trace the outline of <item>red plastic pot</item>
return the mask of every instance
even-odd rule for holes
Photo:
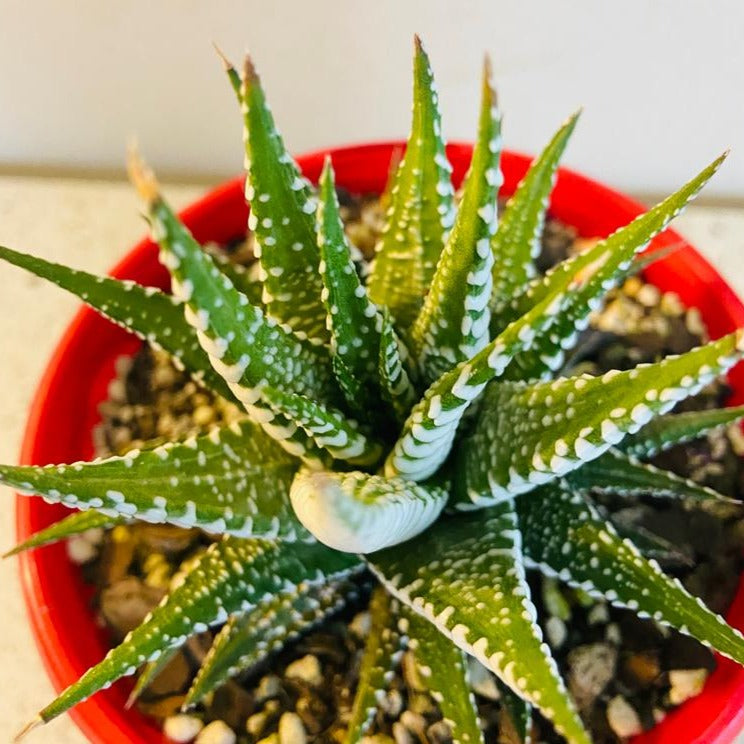
[[[87,459],[93,455],[91,432],[98,419],[97,406],[104,399],[117,356],[134,353],[140,342],[85,308],[77,314],[57,348],[43,376],[30,411],[21,457],[23,464],[42,464]],[[63,689],[104,656],[109,644],[105,633],[96,623],[90,608],[91,589],[83,584],[79,570],[67,560],[64,545],[55,545],[24,554],[20,559],[23,589],[36,641],[56,690]],[[647,743],[729,743],[744,723],[744,668],[721,658],[703,693],[668,716],[662,725],[637,740]],[[679,236],[668,230],[654,241],[654,249],[681,242],[685,247],[648,268],[645,276],[663,290],[676,291],[687,305],[699,307],[714,338],[744,324],[744,305],[711,266]],[[644,211],[640,204],[594,181],[565,169],[561,171],[553,194],[551,212],[585,237],[606,235]],[[157,726],[134,710],[125,711],[124,704],[131,682],[124,681],[75,708],[70,714],[92,742],[100,744],[127,744],[165,741]],[[245,234],[248,210],[244,202],[241,178],[215,189],[181,214],[199,241],[225,242]],[[382,143],[331,150],[338,183],[355,193],[380,192],[385,184],[392,152],[400,143]],[[158,263],[154,244],[146,240],[137,245],[111,273],[115,276],[165,288],[168,276]],[[17,533],[20,541],[68,513],[66,508],[19,496],[17,500]],[[504,193],[511,193],[530,162],[527,156],[508,152],[503,155]],[[456,184],[461,180],[471,157],[471,145],[453,144],[448,149]],[[300,156],[299,163],[310,180],[318,179],[326,151]],[[744,589],[741,585],[727,619],[738,627],[744,627]],[[735,403],[744,400],[744,364],[731,373]]]

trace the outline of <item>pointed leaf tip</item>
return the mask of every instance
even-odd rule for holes
[[[139,152],[138,147],[135,141],[131,141],[128,146],[127,155],[127,170],[129,178],[139,195],[148,205],[152,204],[159,199],[159,186],[153,171],[148,165]]]
[[[229,60],[225,54],[216,42],[212,40],[212,45],[215,51],[222,63],[224,67],[225,71],[235,70],[233,63]]]

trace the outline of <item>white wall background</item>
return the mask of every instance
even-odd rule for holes
[[[506,113],[506,142],[513,148],[536,151],[562,119],[580,104],[586,105],[583,120],[566,159],[572,165],[635,193],[670,190],[727,146],[735,149],[728,163],[707,194],[744,199],[744,4],[741,0],[512,1],[487,0],[262,0],[0,0],[0,169],[119,169],[127,137],[136,133],[145,152],[163,174],[215,178],[238,172],[241,166],[240,125],[234,102],[209,42],[214,39],[235,59],[248,47],[254,55],[288,144],[296,152],[329,144],[405,135],[408,128],[411,34],[421,33],[432,57],[442,96],[446,133],[451,138],[470,138],[474,129],[480,60],[484,49],[492,53],[501,100]]]

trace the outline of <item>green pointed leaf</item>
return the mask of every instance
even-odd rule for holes
[[[518,744],[531,744],[532,708],[531,704],[519,696],[499,679],[497,679],[497,686],[499,691],[501,704],[508,717],[516,735]]]
[[[334,357],[334,368],[337,378],[341,378],[341,389],[345,392],[347,403],[356,414],[368,418],[378,410],[368,405],[369,399],[380,395],[378,359],[380,353],[382,317],[377,308],[369,299],[356,271],[341,218],[330,159],[327,158],[320,181],[318,216],[318,241],[321,259],[320,270],[324,286],[322,297],[327,313],[327,324],[331,337],[331,350]]]
[[[298,464],[253,423],[246,421],[217,429],[199,438],[191,437],[180,443],[166,443],[152,450],[133,450],[126,454],[92,462],[45,466],[0,466],[0,482],[26,493],[42,495],[46,500],[81,509],[93,509],[111,517],[134,518],[153,523],[169,523],[185,527],[197,527],[216,534],[226,533],[240,537],[257,536],[278,536],[290,540],[311,539],[295,518],[288,498],[289,488]]]
[[[270,316],[290,326],[299,336],[326,341],[328,337],[325,324],[325,312],[321,301],[322,281],[318,272],[319,258],[315,229],[316,206],[310,186],[287,151],[277,130],[258,76],[250,60],[246,61],[240,96],[244,119],[244,135],[246,176],[246,197],[251,207],[249,227],[254,233],[257,245],[256,254],[262,268],[263,298]]]
[[[724,154],[708,166],[679,190],[660,203],[584,253],[566,260],[543,278],[536,279],[523,294],[515,299],[507,313],[499,312],[495,314],[498,319],[493,328],[498,329],[510,318],[519,316],[545,295],[555,291],[556,286],[565,287],[567,282],[571,290],[568,296],[568,303],[545,333],[538,338],[534,347],[517,358],[513,367],[508,373],[511,379],[528,379],[548,376],[560,367],[565,359],[565,350],[574,346],[579,332],[588,326],[591,313],[599,307],[609,289],[616,286],[637,269],[633,259],[660,232],[671,222],[698,193],[719,168],[725,158]]]
[[[496,338],[469,361],[462,362],[429,387],[424,396],[413,408],[393,449],[385,462],[385,474],[391,477],[399,475],[415,481],[423,480],[433,475],[449,455],[458,427],[471,403],[482,393],[488,382],[501,375],[517,353],[529,347],[538,332],[552,321],[553,317],[560,309],[565,296],[561,291],[547,297],[521,318],[511,324]]]
[[[318,401],[334,403],[340,396],[326,349],[301,340],[287,327],[266,316],[232,285],[228,277],[221,273],[211,257],[202,250],[160,195],[153,175],[135,155],[130,161],[130,176],[148,205],[154,238],[161,244],[161,259],[171,272],[174,294],[184,300],[186,318],[196,329],[199,342],[208,354],[210,361],[251,416],[291,454],[314,459],[314,451],[307,451],[308,439],[292,422],[273,413],[261,398],[260,387],[267,384],[283,391],[290,384],[292,393],[307,394]]]
[[[392,679],[402,651],[402,644],[395,617],[395,608],[397,604],[382,587],[377,587],[373,593],[370,603],[371,624],[360,666],[359,679],[347,732],[346,744],[358,744],[371,725],[379,702]]]
[[[589,738],[567,693],[547,644],[543,642],[522,561],[516,515],[513,502],[505,502],[491,509],[441,520],[417,538],[415,546],[404,545],[367,556],[368,563],[387,589],[402,602],[420,614],[464,651],[474,656],[521,696],[535,705],[572,744],[589,744]]]
[[[235,288],[247,297],[250,303],[261,308],[263,304],[262,295],[262,283],[257,276],[261,266],[257,263],[247,266],[236,263],[219,251],[210,251],[209,255],[213,257],[221,272],[229,278]]]
[[[417,399],[416,393],[404,364],[405,357],[402,352],[406,349],[396,336],[391,317],[386,308],[383,315],[378,364],[378,372],[383,396],[392,407],[397,421],[402,424],[405,420]]]
[[[411,331],[412,352],[418,360],[426,382],[430,383],[460,362],[470,358],[488,344],[490,312],[488,306],[491,294],[493,257],[490,247],[490,240],[496,231],[497,221],[496,200],[499,187],[503,179],[500,170],[501,140],[501,116],[496,106],[496,98],[490,82],[490,65],[485,65],[478,136],[454,226],[441,255],[423,306]]]
[[[439,706],[445,723],[450,727],[453,744],[474,744],[485,741],[480,726],[475,698],[469,685],[466,662],[463,652],[432,624],[408,608],[402,607],[399,624],[409,638],[409,647],[413,652],[415,662],[427,689]]]
[[[544,572],[618,605],[631,609],[642,617],[649,617],[678,629],[740,663],[744,663],[744,636],[726,624],[724,620],[707,609],[701,599],[689,595],[679,581],[662,573],[656,562],[646,560],[632,543],[619,537],[611,524],[603,520],[586,500],[573,492],[561,481],[540,489],[528,498],[518,499],[521,531],[523,535],[525,555]]]
[[[319,624],[346,605],[358,592],[357,586],[350,582],[334,582],[324,585],[311,585],[300,583],[293,592],[285,592],[276,596],[269,596],[259,601],[255,608],[243,614],[231,617],[216,637],[189,690],[183,705],[184,710],[197,704],[207,695],[229,679],[261,662]]]
[[[701,410],[670,414],[656,418],[644,426],[634,435],[627,437],[619,447],[628,454],[640,457],[650,457],[673,446],[694,440],[717,428],[730,425],[744,418],[744,405],[728,408]]]
[[[293,481],[290,493],[291,503],[298,518],[317,539],[336,550],[360,553],[365,553],[405,541],[428,527],[440,514],[448,498],[446,488],[433,484],[418,484],[399,478],[388,478],[378,475],[371,475],[357,471],[347,472],[313,471],[305,469],[299,472]]]
[[[317,448],[325,451],[333,458],[357,465],[373,465],[382,457],[382,445],[362,434],[357,423],[351,419],[347,419],[341,411],[316,402],[305,396],[280,391],[275,388],[264,386],[261,391],[262,397],[275,412],[296,423]]]
[[[0,246],[0,258],[51,282],[75,295],[99,313],[143,339],[156,349],[161,349],[169,354],[178,368],[187,370],[196,381],[226,398],[235,399],[224,380],[212,367],[206,354],[199,344],[195,331],[185,320],[183,305],[172,297],[152,287],[143,287],[133,282],[94,275]]]
[[[290,544],[260,539],[247,540],[228,537],[210,546],[193,569],[187,575],[183,584],[172,592],[151,614],[97,665],[91,668],[38,715],[43,722],[50,720],[121,677],[133,674],[138,666],[148,661],[155,661],[170,649],[181,646],[190,635],[205,631],[209,626],[226,622],[231,615],[249,611],[265,596],[295,591],[298,583],[318,584],[347,576],[352,571],[358,570],[360,563],[354,556],[329,550],[317,544]]]
[[[538,158],[533,161],[525,176],[508,202],[501,218],[498,230],[491,239],[491,248],[494,259],[492,272],[493,286],[490,306],[497,307],[511,300],[536,274],[534,262],[541,250],[541,238],[549,199],[555,180],[560,159],[573,132],[580,113],[576,111],[558,130]]]
[[[126,704],[126,708],[130,708],[141,696],[144,691],[152,684],[180,650],[178,647],[172,647],[163,652],[156,660],[145,664],[140,672],[134,687],[129,695]]]
[[[640,461],[633,456],[613,448],[600,457],[585,464],[567,476],[568,482],[577,489],[590,490],[615,493],[626,496],[644,495],[682,499],[687,499],[698,502],[711,502],[740,505],[739,501],[727,497],[714,490],[689,479]]]
[[[413,119],[404,157],[396,172],[386,221],[368,283],[370,297],[379,306],[387,306],[400,328],[408,328],[415,318],[432,277],[448,231],[454,221],[454,193],[450,176],[452,170],[446,156],[436,89],[429,60],[417,37],[415,43],[414,66]]]
[[[666,413],[680,400],[694,394],[741,358],[744,347],[744,332],[739,331],[679,356],[670,356],[655,364],[645,364],[624,372],[613,370],[600,377],[581,376],[540,383],[497,382],[486,393],[475,433],[463,441],[460,448],[461,488],[455,496],[467,509],[476,504],[485,505],[531,490],[536,486],[577,469],[583,464],[600,456],[629,433],[635,433],[655,415]]]
[[[126,521],[122,518],[113,517],[93,511],[83,511],[73,513],[46,528],[38,531],[3,555],[4,559],[27,550],[51,544],[86,532],[92,529],[110,528]]]

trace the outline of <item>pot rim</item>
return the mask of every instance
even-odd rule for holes
[[[703,693],[669,714],[663,723],[634,740],[638,744],[657,744],[682,741],[705,744],[730,742],[744,724],[744,669],[718,656],[718,668],[709,678]],[[652,251],[677,243],[683,247],[645,270],[646,279],[664,288],[678,290],[689,305],[704,304],[700,309],[714,337],[744,324],[744,305],[716,270],[679,235],[668,229],[652,242]],[[64,555],[59,545],[39,550],[27,551],[18,558],[21,583],[34,638],[54,687],[58,692],[77,677],[78,656],[69,641],[69,630],[52,619],[61,609],[46,601]],[[549,210],[567,224],[590,223],[593,229],[583,235],[606,233],[646,210],[639,202],[570,169],[561,168]],[[134,711],[124,712],[119,705],[125,693],[117,686],[95,696],[69,712],[90,741],[111,744],[166,741],[160,730]],[[332,154],[340,186],[354,180],[356,192],[378,191],[385,178],[392,153],[406,145],[403,141],[382,141],[316,150],[296,158],[306,177],[317,181],[326,155]],[[25,430],[20,459],[22,464],[38,464],[40,438],[49,437],[49,409],[63,368],[68,365],[74,347],[89,335],[94,310],[79,309],[53,352],[33,398]],[[248,210],[242,200],[242,177],[221,184],[180,213],[199,241],[209,238],[221,243],[237,235],[217,234],[208,227],[214,215],[228,208],[237,214],[232,223],[242,222],[244,231]],[[156,260],[156,247],[147,239],[140,241],[109,273],[118,278],[134,278]],[[52,511],[39,498],[16,497],[16,534],[20,541],[39,527],[40,514]],[[530,156],[505,150],[502,162],[508,188],[512,188],[531,160]],[[453,180],[458,184],[468,164],[473,145],[463,142],[449,143],[447,151],[454,166]],[[742,579],[728,616],[739,627],[744,627],[744,583]],[[732,402],[744,401],[744,364],[729,376],[735,391]],[[138,343],[119,343],[133,352]],[[163,272],[149,271],[161,283]],[[353,178],[347,176],[356,168],[363,169]],[[337,165],[345,162],[347,175]]]

